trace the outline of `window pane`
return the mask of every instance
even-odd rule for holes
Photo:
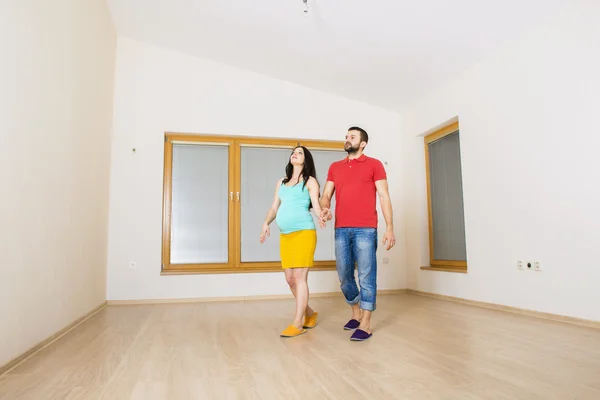
[[[259,239],[260,231],[268,210],[272,206],[277,180],[285,176],[285,169],[292,149],[245,147],[241,147],[241,262],[257,262],[280,261],[279,244],[279,230],[275,221],[270,224],[271,235],[264,244],[260,244]]]
[[[441,260],[466,261],[466,251],[462,184],[459,134],[456,132],[428,145],[430,162],[430,178],[434,242],[433,247],[434,259]]]
[[[194,144],[173,144],[172,185],[171,253],[170,260],[172,264],[205,263],[228,263],[228,177],[229,171],[228,154],[229,148],[225,146],[217,146]]]

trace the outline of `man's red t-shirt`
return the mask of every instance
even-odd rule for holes
[[[348,157],[340,161],[332,163],[329,169],[327,180],[334,183],[336,205],[335,216],[335,228],[347,227],[360,228],[364,227],[377,228],[378,220],[376,205],[376,190],[375,181],[387,179],[385,169],[380,161],[362,154],[359,158],[350,160]]]

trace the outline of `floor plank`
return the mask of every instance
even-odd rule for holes
[[[417,296],[404,294],[381,296],[374,317],[375,337],[364,343],[349,342],[349,333],[340,329],[349,317],[349,310],[341,298],[317,298],[310,301],[321,315],[318,326],[301,337],[282,340],[277,334],[289,324],[294,308],[292,300],[272,300],[240,302],[113,306],[107,308],[0,379],[0,399],[357,399],[461,399],[545,399],[600,399],[600,331],[593,329]]]

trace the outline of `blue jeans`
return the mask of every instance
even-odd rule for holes
[[[360,302],[360,308],[369,311],[374,311],[376,307],[377,277],[377,266],[376,253],[378,242],[377,229],[373,228],[335,228],[335,244],[336,266],[341,285],[341,289],[348,304],[354,305]],[[355,262],[357,264],[360,293],[357,286],[354,274],[355,266]]]

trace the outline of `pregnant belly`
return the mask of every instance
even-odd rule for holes
[[[276,219],[276,222],[281,232],[285,232],[295,230],[303,229],[307,229],[311,228],[314,224],[310,212],[307,210],[289,210],[282,210],[285,212],[278,212]]]

